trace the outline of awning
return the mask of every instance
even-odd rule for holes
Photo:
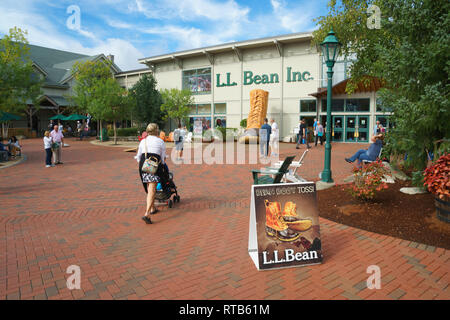
[[[48,119],[52,120],[67,120],[67,117],[61,114],[59,114],[54,116]]]
[[[21,118],[22,117],[13,114],[7,113],[9,112],[0,111],[0,122],[4,122],[14,120],[20,120]]]
[[[73,115],[70,115],[63,120],[84,120],[89,118],[83,115],[75,114],[71,114]]]
[[[374,77],[367,77],[367,81],[362,81],[358,83],[357,88],[353,91],[354,93],[371,92],[375,92],[379,90],[379,89],[383,87],[383,82],[381,79]],[[346,90],[347,84],[350,79],[346,79],[336,84],[332,88],[332,95],[346,94]],[[317,92],[308,95],[318,98],[327,96],[327,88],[319,88]]]

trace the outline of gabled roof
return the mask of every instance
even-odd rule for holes
[[[30,49],[29,54],[31,59],[38,70],[45,75],[45,81],[44,86],[63,86],[67,81],[71,79],[72,75],[71,69],[76,62],[95,61],[102,58],[107,59],[105,55],[101,54],[92,56],[65,51],[49,48],[33,45],[28,45]],[[115,73],[121,72],[120,68],[113,63],[112,67]]]

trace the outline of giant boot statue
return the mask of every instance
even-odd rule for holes
[[[257,143],[259,134],[259,130],[263,124],[267,114],[268,102],[268,98],[269,92],[259,89],[254,90],[250,91],[250,111],[247,120],[247,127],[243,135],[239,139],[239,143]]]

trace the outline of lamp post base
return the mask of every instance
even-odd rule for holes
[[[316,189],[317,191],[322,190],[328,189],[336,185],[334,184],[336,183],[332,182],[330,183],[322,181],[317,181],[316,184]]]

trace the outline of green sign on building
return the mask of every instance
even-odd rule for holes
[[[264,84],[268,84],[279,83],[279,74],[277,73],[266,74],[258,75],[254,75],[252,71],[244,71],[243,75],[244,77],[243,81],[243,85],[248,85],[257,84],[255,85]],[[309,71],[299,72],[292,72],[292,67],[287,67],[286,82],[299,82],[313,80]],[[216,87],[229,87],[238,85],[236,82],[231,80],[231,74],[229,71],[226,75],[226,79],[223,83],[221,79],[221,74],[216,74]]]

